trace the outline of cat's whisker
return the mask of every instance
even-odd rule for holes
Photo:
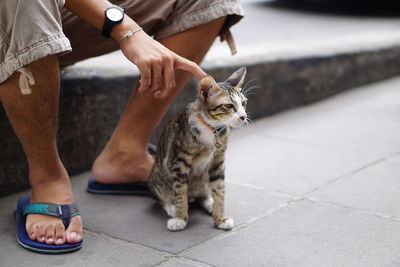
[[[244,85],[242,91],[243,89],[243,91],[247,89],[247,85],[248,86],[252,83],[256,81],[257,81],[257,79],[253,79],[249,81]]]
[[[252,86],[248,88],[245,88],[242,93],[243,95],[247,97],[247,96],[255,94],[254,89],[258,89],[263,87],[256,85]]]
[[[253,121],[252,120],[251,115],[248,111],[247,113],[247,116],[245,121],[246,127],[249,127],[254,125]]]

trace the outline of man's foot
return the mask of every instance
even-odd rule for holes
[[[114,184],[136,182],[146,182],[148,179],[154,164],[154,158],[148,153],[146,145],[142,148],[131,147],[130,149],[125,149],[123,151],[112,148],[109,144],[103,151],[95,161],[92,168],[92,174],[96,181],[102,183]]]
[[[32,240],[36,240],[41,243],[61,245],[67,243],[76,243],[81,241],[83,237],[82,222],[80,215],[72,217],[69,227],[65,230],[64,226],[61,219],[46,215],[32,214],[28,214],[26,222],[26,229],[29,236]],[[74,202],[74,200],[68,176],[58,179],[54,179],[47,182],[35,185],[32,185],[32,194],[31,203],[45,202],[57,204],[69,204]]]

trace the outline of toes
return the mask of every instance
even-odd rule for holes
[[[54,244],[55,236],[55,226],[53,225],[48,225],[46,228],[46,241],[45,239],[46,244],[50,244],[48,245]]]
[[[60,222],[55,225],[55,242],[53,242],[57,245],[61,245],[65,244],[65,230],[64,225]]]
[[[42,243],[45,242],[46,238],[46,226],[44,225],[40,225],[38,226],[37,237],[37,241],[42,242]]]
[[[28,227],[27,228],[27,232],[31,240],[36,240],[37,237],[38,225],[34,223],[32,224]]]
[[[82,239],[82,224],[80,216],[76,216],[72,218],[71,217],[71,222],[66,232],[66,239],[68,243],[76,243],[81,241]]]

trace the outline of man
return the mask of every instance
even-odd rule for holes
[[[29,164],[29,179],[32,189],[32,197],[27,201],[34,205],[24,209],[23,217],[27,238],[21,237],[18,241],[26,248],[42,252],[57,251],[57,247],[76,248],[82,239],[82,222],[75,206],[60,205],[74,202],[68,175],[59,157],[56,144],[56,131],[60,82],[59,66],[66,66],[86,58],[103,54],[120,48],[126,57],[139,68],[141,75],[139,83],[136,87],[116,128],[106,146],[93,164],[92,174],[98,183],[116,184],[147,180],[154,161],[147,149],[147,144],[152,133],[169,106],[192,74],[199,78],[207,74],[197,66],[218,34],[232,43],[229,27],[239,21],[243,14],[238,0],[168,0],[163,1],[117,0],[112,2],[125,10],[123,11],[106,0],[39,0],[35,1],[5,0],[0,11],[0,98],[11,124],[23,147]],[[50,203],[41,206],[34,203]],[[107,39],[100,35],[105,35],[113,38]],[[74,52],[64,55],[71,51],[71,43]]]

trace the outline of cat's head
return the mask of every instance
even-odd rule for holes
[[[242,126],[247,119],[247,115],[245,110],[247,102],[247,98],[241,93],[242,87],[246,73],[246,68],[242,67],[236,71],[226,80],[218,83],[210,76],[206,76],[199,81],[198,88],[198,101],[203,112],[209,122],[214,125],[224,125],[236,128]]]

